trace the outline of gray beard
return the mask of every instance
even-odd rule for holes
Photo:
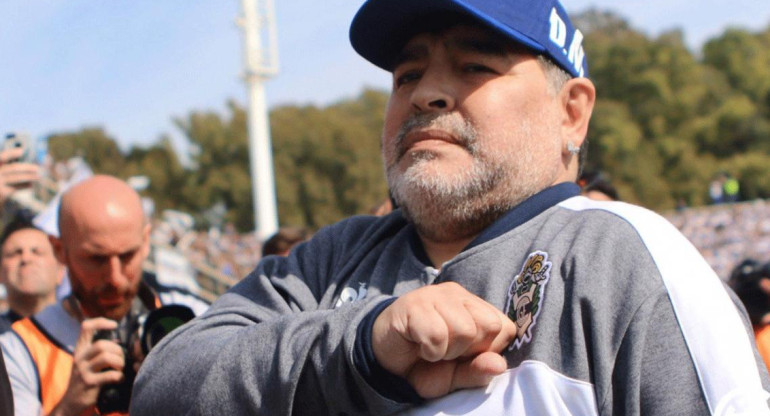
[[[396,139],[397,158],[386,170],[387,179],[393,196],[407,220],[414,224],[422,236],[436,242],[451,241],[476,235],[530,194],[521,197],[522,190],[511,183],[516,170],[505,157],[485,154],[478,148],[476,129],[468,122],[445,116],[428,115],[411,118],[400,130]],[[402,175],[398,170],[398,162],[405,153],[402,144],[403,139],[411,130],[432,125],[450,131],[461,140],[459,145],[465,148],[473,158],[472,167],[449,174],[439,175],[430,167],[437,155],[429,151],[412,152],[413,163]]]
[[[393,196],[406,218],[416,226],[421,235],[433,241],[449,241],[472,236],[477,234],[510,208],[506,205],[485,205],[489,193],[500,182],[504,175],[499,169],[490,169],[481,163],[474,163],[471,169],[454,175],[439,177],[426,175],[424,169],[420,169],[420,164],[428,163],[434,156],[427,154],[422,159],[409,168],[402,177],[392,168],[388,170],[388,178]]]

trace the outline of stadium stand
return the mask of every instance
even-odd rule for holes
[[[770,201],[760,200],[737,203],[688,208],[676,212],[664,213],[664,216],[684,234],[702,254],[721,278],[726,281],[734,267],[747,257],[766,261],[770,260]]]

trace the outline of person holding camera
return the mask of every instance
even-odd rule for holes
[[[72,295],[30,317],[17,322],[0,338],[13,390],[16,415],[70,415],[93,414],[98,410],[102,415],[116,408],[107,406],[106,412],[99,402],[115,400],[102,394],[108,386],[124,384],[129,394],[133,375],[144,357],[135,357],[136,345],[130,340],[138,325],[139,317],[160,306],[159,298],[142,279],[142,265],[150,250],[150,226],[145,219],[139,195],[123,181],[109,176],[94,176],[69,189],[61,199],[58,221],[60,237],[50,239],[57,257],[68,268],[72,289]],[[127,400],[123,407],[117,414],[126,412]]]

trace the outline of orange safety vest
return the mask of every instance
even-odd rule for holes
[[[74,360],[72,354],[60,346],[58,342],[47,335],[45,331],[40,328],[35,320],[29,317],[13,323],[12,328],[20,337],[26,346],[32,358],[38,373],[40,399],[44,413],[48,415],[62,399],[67,390]],[[156,309],[162,306],[160,299],[148,285],[140,285],[138,297],[143,304],[150,309]],[[86,410],[81,414],[86,415],[98,414],[95,406]],[[128,413],[113,412],[102,416],[127,416]]]
[[[50,413],[62,398],[67,389],[73,364],[73,356],[66,349],[61,348],[42,331],[31,318],[26,318],[12,324],[12,328],[24,342],[35,364],[38,374],[40,398],[45,415]]]
[[[33,319],[25,318],[13,324],[12,328],[20,337],[26,346],[35,364],[38,374],[40,399],[44,414],[49,415],[63,397],[66,392],[68,386],[73,364],[73,357],[70,352],[60,347],[57,342],[52,339],[41,330]],[[97,414],[96,408],[92,407],[81,414]],[[128,415],[128,413],[113,412],[103,416],[113,416]],[[157,299],[154,304],[158,305],[160,303]]]

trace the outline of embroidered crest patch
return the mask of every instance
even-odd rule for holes
[[[542,302],[546,285],[549,279],[552,263],[548,261],[548,253],[537,250],[529,255],[519,274],[515,276],[508,290],[508,294],[505,313],[517,325],[517,332],[516,337],[508,349],[520,348],[525,343],[529,343],[532,337],[531,331],[537,320]]]

